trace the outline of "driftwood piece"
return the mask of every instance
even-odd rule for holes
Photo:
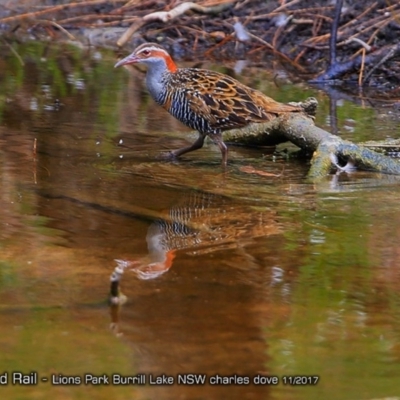
[[[117,42],[117,47],[122,47],[132,36],[135,32],[143,26],[151,22],[158,21],[165,23],[169,22],[177,17],[186,13],[189,11],[192,11],[203,14],[214,14],[219,13],[232,6],[235,3],[230,1],[215,6],[205,7],[195,3],[191,2],[185,2],[178,5],[170,11],[163,11],[155,12],[148,14],[144,16],[140,19],[134,22],[120,38]]]
[[[400,162],[387,156],[378,153],[359,145],[343,140],[336,136],[332,135],[332,137],[327,140],[322,141],[314,153],[310,169],[308,175],[311,178],[317,178],[327,174],[335,163],[332,160],[332,156],[339,156],[342,158],[349,160],[364,169],[370,170],[383,173],[400,175]]]
[[[358,145],[331,134],[315,125],[312,117],[306,113],[288,113],[268,122],[260,124],[252,124],[244,128],[229,131],[224,133],[224,140],[231,143],[258,146],[270,145],[285,141],[289,141],[305,151],[313,154],[308,177],[312,179],[318,179],[328,174],[332,168],[343,169],[336,160],[353,163],[360,168],[390,174],[400,175],[400,162],[397,160],[371,150],[362,144]],[[313,104],[316,99],[309,99],[303,104]]]

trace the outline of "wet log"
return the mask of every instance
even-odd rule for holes
[[[370,142],[366,145],[352,143],[315,126],[314,119],[306,113],[289,113],[280,116],[271,121],[261,124],[252,124],[244,128],[229,131],[224,133],[224,140],[228,143],[256,146],[271,145],[271,140],[276,141],[280,138],[280,142],[288,140],[303,150],[312,154],[311,165],[308,175],[310,179],[318,179],[328,174],[333,168],[339,170],[346,170],[347,166],[342,167],[338,161],[354,165],[358,168],[389,174],[400,174],[400,161],[374,151],[368,148],[374,144]]]
[[[361,145],[374,151],[382,154],[394,157],[400,157],[400,139],[385,139],[387,140],[377,141],[369,141],[361,143]]]
[[[228,143],[253,147],[272,146],[285,142],[289,140],[276,122],[281,119],[277,119],[264,123],[254,123],[240,129],[235,129],[225,132],[224,133],[224,140]],[[295,113],[292,115],[305,116],[312,121],[317,109],[318,103],[316,99],[311,97],[302,102],[290,102],[289,104],[303,108],[304,114]]]

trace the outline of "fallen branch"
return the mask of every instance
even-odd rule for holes
[[[263,146],[273,146],[288,140],[284,134],[276,123],[280,119],[276,119],[265,123],[254,123],[239,129],[235,129],[224,132],[224,140],[227,142],[239,145],[254,146],[258,147]],[[317,100],[314,98],[310,98],[303,102],[299,103],[290,102],[291,105],[300,106],[304,109],[305,114],[309,116],[306,118],[312,120],[316,112],[317,104]]]
[[[317,179],[326,175],[334,168],[342,168],[336,163],[336,159],[353,162],[359,168],[390,174],[400,175],[400,162],[394,159],[371,150],[362,144],[358,145],[340,138],[316,126],[312,118],[306,114],[296,113],[288,113],[268,122],[260,124],[252,124],[244,128],[230,131],[224,133],[224,140],[231,143],[258,146],[265,146],[289,141],[309,153],[313,153],[310,170],[308,176],[312,179]],[[307,101],[312,103],[313,98]]]
[[[336,136],[332,135],[332,137],[320,143],[317,150],[313,156],[310,171],[309,169],[308,177],[314,179],[324,176],[329,172],[334,164],[332,161],[332,155],[338,156],[354,163],[363,169],[365,169],[388,174],[400,175],[400,161],[391,158],[350,142],[343,140]]]
[[[142,19],[132,24],[124,34],[120,38],[117,42],[117,46],[121,47],[130,39],[135,32],[143,26],[151,22],[160,21],[166,23],[190,11],[194,11],[198,13],[205,14],[216,14],[221,12],[232,6],[235,3],[230,1],[211,7],[205,7],[195,3],[191,2],[187,2],[180,4],[171,10],[169,11],[164,11],[154,12],[146,15],[142,17]]]
[[[360,143],[361,146],[371,149],[375,151],[389,156],[393,155],[398,157],[400,154],[400,139],[385,139],[387,140],[379,141],[371,141]]]

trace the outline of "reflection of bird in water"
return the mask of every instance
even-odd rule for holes
[[[167,51],[156,43],[145,43],[140,46],[131,54],[117,63],[116,67],[129,64],[140,63],[146,65],[147,69],[146,83],[149,91],[154,100],[176,118],[189,127],[199,132],[199,138],[190,146],[170,152],[171,157],[178,157],[186,153],[202,148],[204,140],[207,135],[217,144],[221,152],[223,165],[227,163],[228,150],[222,139],[221,133],[227,130],[244,127],[252,123],[266,122],[283,113],[303,111],[302,107],[280,103],[260,92],[244,85],[231,77],[214,71],[192,68],[178,68]]]
[[[280,229],[271,211],[255,211],[248,207],[235,205],[235,202],[221,196],[201,192],[191,191],[188,197],[184,199],[182,205],[170,208],[165,214],[165,219],[159,219],[153,222],[148,229],[146,240],[148,248],[148,255],[138,260],[116,260],[118,264],[111,279],[116,285],[125,269],[129,268],[137,274],[140,279],[153,279],[167,272],[171,267],[177,251],[182,250],[190,251],[197,255],[223,249],[239,247],[253,238],[279,233]]]

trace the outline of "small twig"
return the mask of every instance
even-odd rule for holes
[[[399,6],[399,3],[394,3],[396,4],[393,4],[389,6],[384,9],[380,10],[377,10],[377,12],[382,13],[390,12],[394,9]]]
[[[387,54],[380,59],[371,69],[365,77],[364,82],[365,83],[368,81],[374,71],[382,65],[389,59],[393,57],[396,53],[396,47],[392,47]]]
[[[113,20],[115,21],[106,22],[102,22],[98,24],[96,22],[88,26],[92,27],[98,27],[103,28],[113,26],[120,26],[121,24],[121,20]],[[124,23],[131,23],[137,20],[137,18],[136,17],[132,17],[123,20]]]
[[[272,40],[272,44],[273,48],[277,49],[278,46],[277,41],[278,43],[278,39],[282,39],[282,32],[290,21],[293,19],[293,16],[290,16],[286,18],[285,23],[277,28],[275,32],[274,36]]]
[[[147,23],[141,19],[136,21],[124,32],[122,36],[118,39],[117,44],[118,47],[122,47],[133,35],[139,29]]]
[[[37,160],[36,156],[37,152],[37,138],[34,138],[33,149],[33,175],[34,183],[37,184]]]
[[[312,34],[313,36],[317,36],[322,26],[322,20],[318,18],[319,19],[315,19],[315,21],[312,27]],[[331,22],[332,24],[332,21]]]
[[[35,22],[38,24],[43,24],[52,25],[54,26],[67,35],[67,37],[71,40],[76,40],[76,38],[60,25],[57,23],[53,21],[47,20],[36,20]]]
[[[370,45],[373,41],[375,39],[376,35],[380,30],[380,28],[377,28],[370,36],[366,43],[368,45]],[[352,59],[356,57],[361,53],[362,49],[360,49],[349,58]],[[371,49],[372,51],[372,46]]]
[[[368,52],[370,52],[372,48],[369,44],[366,43],[362,40],[356,37],[351,37],[343,42],[343,44],[347,44],[353,42],[355,42],[359,44]]]
[[[365,65],[365,61],[366,49],[364,48],[363,47],[362,52],[361,63],[359,75],[358,81],[358,85],[361,86],[362,86],[363,74]]]
[[[320,12],[324,10],[331,10],[333,6],[328,6],[326,7],[316,7],[306,8],[291,10],[285,10],[285,14],[292,15],[299,14],[304,15],[302,14],[313,13],[311,12],[316,11]],[[258,20],[268,19],[275,16],[280,14],[282,12],[278,11],[275,11],[278,9],[275,9],[275,10],[267,14],[263,14],[259,15],[249,16],[248,19],[253,21]]]
[[[241,2],[236,2],[236,4],[234,8],[236,10],[242,9],[243,8],[247,6],[249,6],[247,5],[253,1],[254,0],[245,0]]]
[[[115,12],[126,11],[126,9],[131,8],[129,7],[134,7],[141,3],[143,1],[141,0],[131,0],[126,3],[127,4],[122,5],[119,9],[115,10]]]
[[[80,15],[66,18],[58,21],[58,24],[70,24],[74,22],[84,22],[94,20],[105,20],[103,19],[112,20],[116,20],[121,23],[121,22],[125,22],[125,17],[121,15],[109,14],[88,14],[86,15]],[[132,17],[128,17],[126,18],[130,18]]]
[[[340,35],[347,31],[345,30],[356,24],[366,15],[370,12],[376,7],[378,3],[376,2],[375,2],[368,8],[358,16],[342,26],[338,32],[339,36]],[[303,42],[304,45],[311,43],[319,43],[329,38],[330,38],[330,33],[328,33],[323,35],[315,37],[312,37]],[[382,19],[382,16],[378,18]],[[356,33],[359,34],[359,32]]]
[[[299,61],[304,55],[308,49],[306,48],[305,48],[301,50],[294,60],[295,63],[297,64]]]
[[[214,46],[206,51],[204,54],[204,56],[208,57],[215,49],[220,47],[222,46],[229,41],[233,40],[234,39],[234,35],[233,34],[229,34],[222,40]]]
[[[170,21],[175,18],[191,10],[199,13],[206,14],[212,14],[221,12],[226,9],[232,6],[233,2],[219,4],[213,7],[205,7],[195,3],[191,2],[186,2],[180,4],[171,10],[169,11],[164,11],[154,12],[143,16],[141,20],[131,26],[121,37],[117,42],[118,47],[122,47],[136,31],[146,24],[152,22],[156,21],[160,21],[165,23]]]
[[[255,40],[263,44],[271,50],[272,50],[273,53],[279,56],[294,66],[298,69],[303,72],[305,72],[305,69],[300,65],[295,63],[287,56],[283,53],[282,53],[277,50],[269,43],[255,35],[249,32],[249,36]]]
[[[1,38],[3,42],[10,50],[16,57],[17,59],[23,67],[25,65],[23,60],[19,54],[17,52],[7,41],[2,38]]]
[[[387,45],[365,56],[364,62],[366,66],[367,65],[377,62],[378,66],[382,64],[382,59],[384,63],[389,58],[396,54],[400,54],[400,44],[396,44],[394,45]],[[359,68],[363,61],[361,56],[343,63],[336,64],[335,69],[330,72],[329,79],[331,80],[340,78],[343,75]],[[315,79],[314,82],[318,82],[319,76],[316,81]],[[324,78],[325,73],[321,76]]]
[[[379,20],[373,23],[372,23],[375,19],[368,21],[368,26],[358,31],[353,35],[350,37],[355,37],[369,31],[374,28],[378,28],[371,37],[373,38],[376,34],[378,32],[386,26],[391,22],[392,22],[392,19],[384,18],[380,18]]]
[[[281,12],[281,11],[286,9],[287,7],[292,6],[300,2],[302,0],[292,0],[292,1],[282,5],[282,6],[279,7],[274,10],[274,12]]]
[[[101,4],[110,2],[108,0],[94,0],[90,1],[77,2],[69,3],[47,8],[43,10],[21,14],[16,15],[10,17],[0,18],[0,23],[8,23],[29,18],[35,18],[39,16],[60,11],[67,9],[70,9],[80,7],[87,7]],[[113,0],[113,2],[124,2],[127,0]]]

